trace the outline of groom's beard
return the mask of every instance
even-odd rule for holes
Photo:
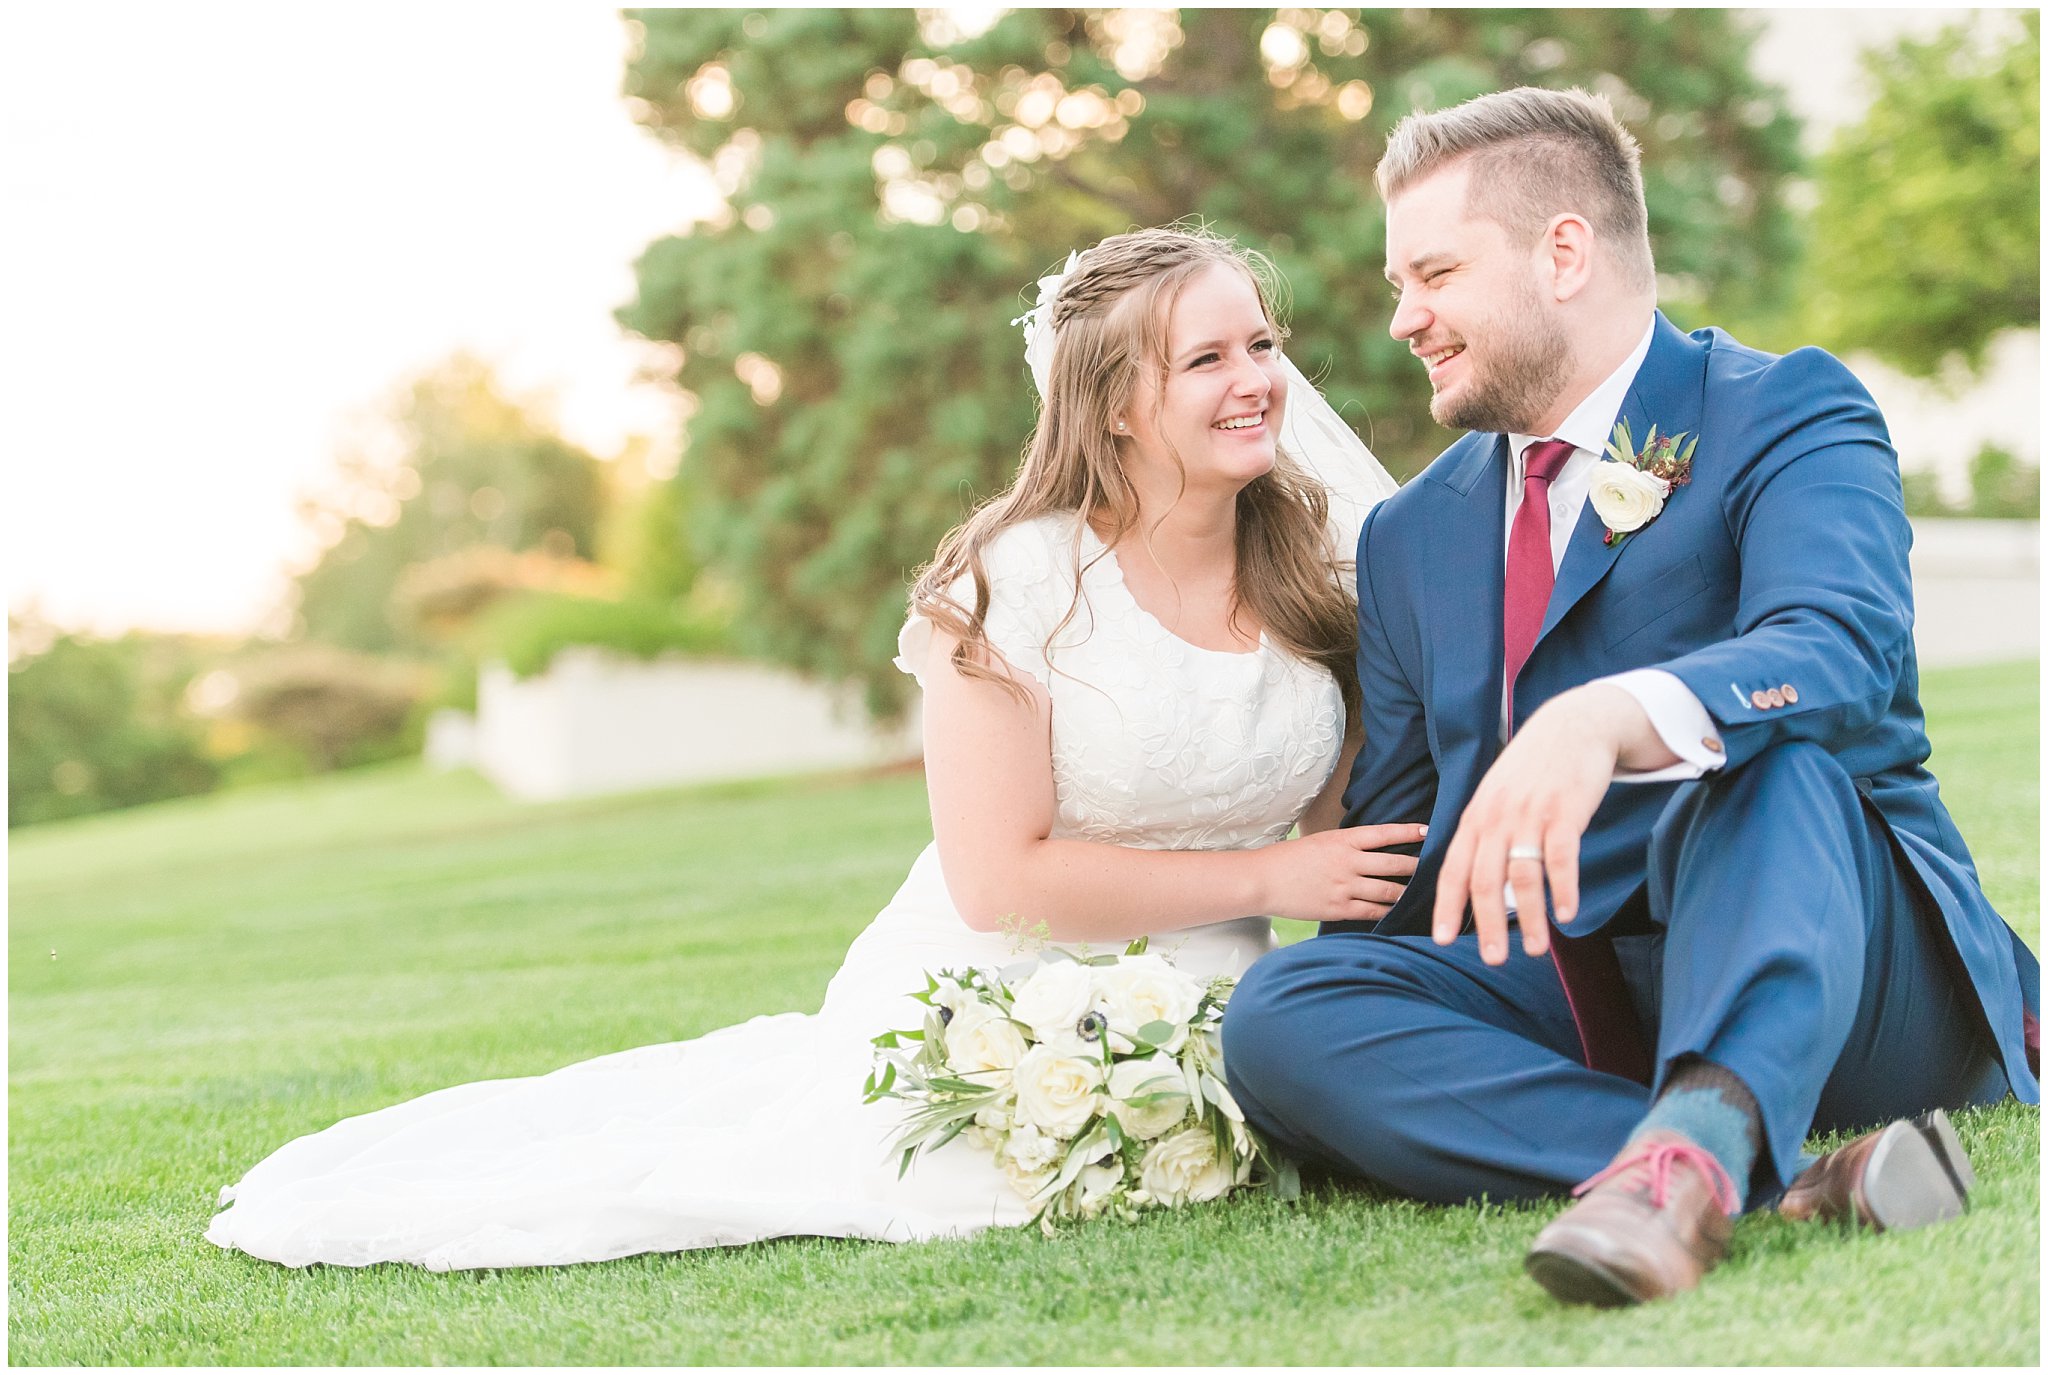
[[[1530,433],[1567,383],[1572,368],[1571,344],[1563,328],[1543,310],[1532,283],[1526,284],[1520,297],[1488,325],[1486,348],[1466,387],[1432,397],[1431,416],[1445,427],[1492,433]]]

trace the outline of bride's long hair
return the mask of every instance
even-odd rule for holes
[[[984,625],[991,600],[983,552],[1003,530],[1047,513],[1072,512],[1113,546],[1139,523],[1138,492],[1126,475],[1113,431],[1115,418],[1130,411],[1144,367],[1154,371],[1162,400],[1168,371],[1167,327],[1178,296],[1192,278],[1218,263],[1244,272],[1277,339],[1285,336],[1272,304],[1281,291],[1278,273],[1264,256],[1205,231],[1160,227],[1107,238],[1083,254],[1060,288],[1048,322],[1056,340],[1039,420],[1014,484],[983,503],[945,539],[915,579],[910,606],[959,639],[951,661],[962,675],[998,683],[1022,698],[1024,689],[994,667]],[[1320,482],[1282,450],[1272,469],[1248,483],[1237,495],[1235,607],[1254,616],[1273,641],[1298,657],[1324,666],[1339,683],[1350,720],[1358,719],[1356,607],[1346,580],[1335,576],[1327,531],[1329,497]],[[973,606],[959,605],[947,592],[963,573],[973,573]],[[1076,595],[1046,646],[1071,622],[1080,600],[1077,544]]]

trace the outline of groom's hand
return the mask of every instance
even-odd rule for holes
[[[1466,806],[1445,856],[1436,889],[1431,937],[1444,946],[1457,939],[1469,899],[1483,961],[1493,966],[1506,962],[1508,952],[1506,889],[1512,884],[1525,952],[1538,957],[1549,950],[1544,895],[1546,881],[1556,921],[1567,925],[1576,913],[1579,895],[1578,857],[1581,838],[1615,776],[1618,762],[1643,769],[1670,762],[1669,754],[1634,695],[1610,684],[1592,683],[1559,695],[1533,713],[1507,744]]]

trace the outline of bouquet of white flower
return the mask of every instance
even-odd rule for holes
[[[991,1154],[1014,1192],[1039,1209],[1034,1219],[1050,1232],[1056,1219],[1132,1216],[1141,1209],[1210,1200],[1257,1178],[1286,1198],[1299,1195],[1298,1174],[1246,1122],[1224,1079],[1219,1028],[1234,979],[1197,980],[1146,949],[1142,938],[1119,955],[1079,959],[1056,950],[1015,987],[985,970],[940,971],[914,996],[930,1009],[922,1028],[890,1031],[876,1038],[876,1064],[866,1083],[866,1102],[896,1097],[909,1105],[897,1144],[905,1172],[919,1154],[960,1139]]]

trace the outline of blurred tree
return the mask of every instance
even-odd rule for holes
[[[204,754],[201,727],[180,711],[180,699],[201,663],[200,651],[182,639],[134,633],[111,641],[67,633],[34,621],[10,616],[8,680],[8,821],[10,827],[80,815],[212,789],[217,782],[217,766]]]
[[[1831,348],[1869,350],[1912,375],[1935,376],[1953,355],[1978,368],[1990,339],[2003,329],[2040,324],[2040,17],[2037,9],[1998,17],[2010,32],[1988,42],[1983,21],[1954,25],[1929,40],[1905,39],[1864,59],[1876,94],[1863,121],[1841,131],[1818,165],[1819,200],[1812,223],[1812,331]]]
[[[317,563],[297,578],[298,619],[308,638],[373,653],[416,643],[411,627],[392,618],[392,598],[409,566],[484,544],[514,551],[537,549],[558,557],[591,556],[603,498],[601,469],[594,458],[559,436],[529,407],[507,397],[487,363],[459,355],[408,384],[393,411],[399,459],[380,463],[361,456],[344,461],[339,493],[309,504],[306,517],[332,535]]]
[[[1608,94],[1644,144],[1647,192],[1669,307],[1740,314],[1782,295],[1796,241],[1779,185],[1796,164],[1796,128],[1779,94],[1748,73],[1752,21],[1712,10],[1015,10],[970,35],[945,10],[632,10],[639,41],[624,82],[636,118],[666,141],[710,163],[729,202],[717,219],[651,245],[638,265],[639,294],[620,319],[641,334],[682,345],[679,384],[696,399],[684,468],[697,491],[688,506],[696,548],[739,589],[738,630],[750,650],[826,676],[863,678],[877,707],[903,695],[889,665],[907,574],[971,505],[1007,482],[1032,423],[1034,402],[1012,319],[1033,299],[1031,281],[1097,237],[1194,215],[1270,254],[1293,284],[1293,355],[1397,472],[1413,472],[1451,437],[1428,423],[1423,373],[1384,330],[1391,309],[1381,270],[1382,220],[1370,172],[1397,117],[1514,84],[1583,85]]]
[[[680,472],[668,480],[641,479],[635,484],[618,483],[600,531],[599,561],[620,573],[631,596],[672,603],[691,595],[704,568],[693,542],[684,536],[690,525],[690,510],[694,497],[690,475]]]

